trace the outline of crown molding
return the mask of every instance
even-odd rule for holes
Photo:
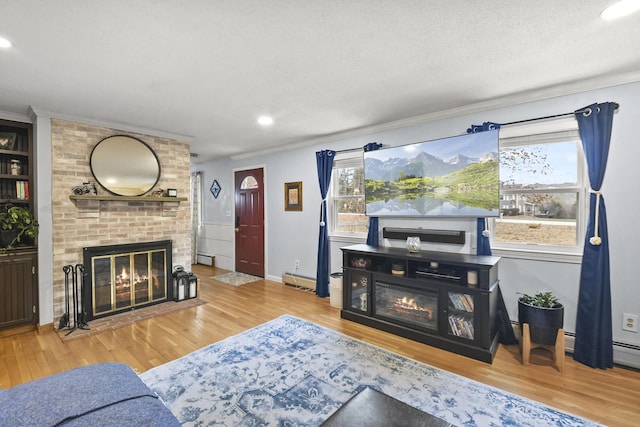
[[[143,127],[124,123],[101,120],[86,117],[54,112],[31,106],[29,108],[31,119],[46,117],[59,119],[63,120],[108,128],[146,135],[171,139],[192,143],[195,137],[160,130],[147,128]]]
[[[31,123],[33,122],[29,115],[5,111],[0,110],[0,118],[17,122],[27,123]]]
[[[232,160],[236,160],[318,145],[382,132],[396,129],[479,113],[534,102],[540,101],[633,83],[640,82],[640,70],[611,77],[607,76],[539,89],[528,91],[441,111],[406,118],[381,124],[358,128],[306,140],[277,147],[229,156]]]

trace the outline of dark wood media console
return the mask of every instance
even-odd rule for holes
[[[496,318],[498,298],[498,257],[424,251],[410,253],[407,249],[362,245],[343,247],[343,307],[340,317],[407,338],[486,362],[491,363],[496,352],[499,338],[496,326]]]

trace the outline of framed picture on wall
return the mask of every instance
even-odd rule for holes
[[[221,191],[221,187],[216,178],[214,180],[210,189],[211,192],[215,199],[216,198],[217,199]]]
[[[285,211],[302,211],[302,182],[290,182],[284,184],[285,204]]]

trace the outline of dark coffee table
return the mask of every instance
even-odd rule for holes
[[[366,388],[351,398],[325,421],[321,426],[326,427],[348,426],[385,427],[453,427],[453,425],[439,418],[417,409],[385,394],[370,388]]]

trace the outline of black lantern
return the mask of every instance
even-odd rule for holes
[[[192,273],[188,273],[188,292],[186,292],[186,298],[195,298],[197,295],[197,276],[196,276]]]
[[[188,293],[189,289],[188,287],[189,273],[185,272],[183,266],[176,266],[172,275],[173,277],[173,297],[175,301],[181,301],[188,298]]]

